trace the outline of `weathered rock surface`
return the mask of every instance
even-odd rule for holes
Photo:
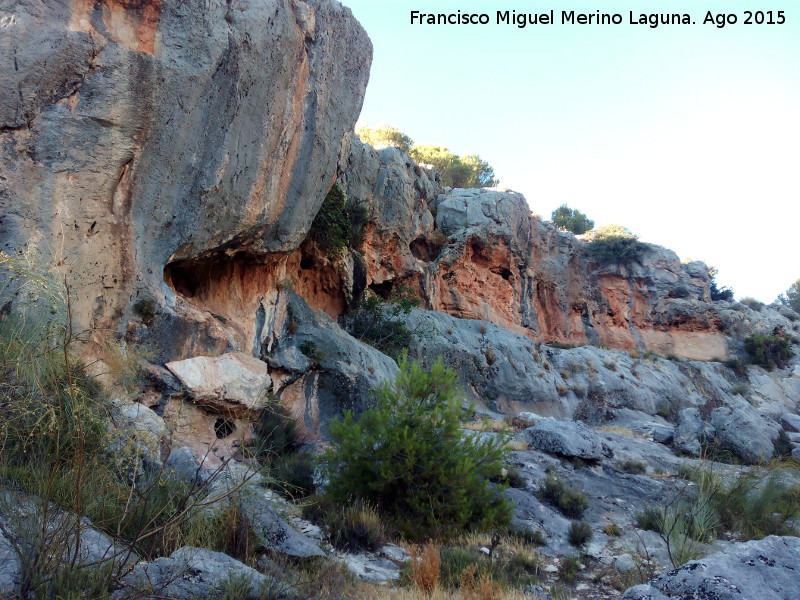
[[[6,536],[7,531],[10,535],[12,530],[10,526],[4,517],[0,514],[0,593],[5,597],[12,597],[19,592],[22,575],[22,569],[19,555],[14,546],[13,540]]]
[[[655,600],[684,600],[690,598],[697,600],[790,600],[800,597],[800,579],[796,576],[800,568],[800,538],[771,536],[761,540],[735,544],[724,551],[686,564],[645,584],[628,590],[622,597],[626,600],[644,600],[648,598]]]
[[[600,436],[580,421],[562,420],[548,420],[541,423],[524,431],[525,437],[532,447],[541,451],[568,458],[579,458],[587,460],[599,460],[604,457],[611,457],[613,454],[610,448],[605,444]]]
[[[29,245],[59,249],[55,261],[63,260],[73,292],[75,327],[123,327],[138,301],[156,301],[155,327],[176,344],[191,336],[211,333],[185,331],[187,321],[206,322],[184,306],[163,279],[165,265],[214,253],[281,252],[297,249],[335,176],[343,136],[355,123],[363,98],[371,60],[371,43],[349,10],[333,0],[291,1],[268,0],[232,6],[221,0],[180,2],[103,0],[56,3],[33,0],[15,0],[3,4],[2,62],[16,67],[0,71],[0,84],[7,92],[0,103],[0,172],[0,235],[6,250]],[[184,357],[176,347],[168,358]]]
[[[715,408],[711,414],[710,421],[714,429],[714,436],[722,448],[730,450],[748,464],[770,461],[775,451],[774,441],[778,438],[781,428],[779,424],[759,412],[745,401],[739,400],[735,405]],[[737,402],[734,398],[730,402]]]
[[[261,355],[270,367],[274,383],[274,392],[290,410],[310,438],[319,435],[320,426],[347,409],[359,412],[371,405],[373,390],[384,381],[393,380],[397,372],[397,366],[394,361],[374,348],[353,338],[341,328],[324,312],[312,310],[301,297],[290,291],[284,291],[280,295],[273,310],[269,314],[261,344]]]
[[[215,412],[231,415],[248,411],[257,411],[263,409],[267,402],[267,393],[271,385],[267,364],[260,360],[244,353],[236,352],[213,357],[202,356],[167,363],[166,367],[176,376],[195,402],[203,405]]]
[[[306,558],[316,556],[326,556],[316,541],[298,532],[282,519],[270,505],[269,499],[255,486],[250,486],[239,495],[238,502],[253,533],[258,547],[264,550],[278,553],[297,558]]]
[[[177,600],[193,600],[197,598],[210,598],[220,596],[228,584],[243,585],[241,600],[258,600],[268,594],[272,598],[301,598],[300,594],[288,585],[261,573],[239,561],[222,553],[200,548],[184,547],[177,550],[167,557],[137,564],[131,572],[122,579],[123,587],[114,593],[114,598],[128,598],[132,592],[140,592],[136,597],[148,600],[168,597]]]
[[[113,564],[119,566],[135,563],[139,559],[132,551],[114,542],[112,538],[94,527],[90,520],[84,517],[79,519],[73,514],[50,505],[45,508],[41,499],[16,491],[1,489],[0,494],[0,520],[5,530],[0,538],[0,552],[11,558],[10,563],[0,571],[0,585],[13,585],[7,582],[18,582],[20,564],[16,552],[8,547],[11,541],[22,553],[33,553],[44,544],[63,560],[78,566],[92,567]]]
[[[152,410],[140,403],[117,398],[112,400],[111,422],[114,426],[110,432],[111,438],[106,447],[122,472],[128,472],[129,475],[156,472],[162,467],[162,462],[169,452],[169,430],[163,419]]]

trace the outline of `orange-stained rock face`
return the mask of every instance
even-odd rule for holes
[[[128,50],[139,52],[154,53],[155,43],[161,11],[161,0],[73,0],[70,24],[71,29],[88,33],[97,33],[92,22],[93,11],[99,11],[103,26],[102,33]]]
[[[209,316],[205,320],[217,321],[234,332],[236,347],[258,354],[258,348],[253,347],[259,324],[259,312],[265,312],[265,307],[274,304],[277,293],[284,288],[290,288],[305,298],[312,308],[324,311],[335,319],[344,311],[345,301],[342,278],[338,267],[324,256],[308,254],[303,249],[290,253],[258,256],[242,253],[227,257],[219,255],[206,259],[170,263],[165,270],[165,280],[177,293],[196,310]]]

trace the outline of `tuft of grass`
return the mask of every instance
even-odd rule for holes
[[[344,506],[335,504],[324,496],[313,496],[303,507],[303,516],[319,524],[326,532],[332,545],[338,549],[350,552],[357,552],[363,550],[376,551],[386,540],[388,529],[382,518],[376,509],[366,502],[357,499]]]
[[[611,537],[618,537],[622,535],[623,531],[619,525],[615,523],[611,523],[603,526],[603,532],[607,535]]]
[[[568,537],[569,543],[577,548],[580,548],[584,546],[590,541],[593,536],[593,533],[590,525],[584,521],[573,521],[570,525],[568,533]]]
[[[552,475],[547,475],[542,485],[537,493],[538,498],[556,507],[566,516],[572,518],[581,518],[589,506],[588,498],[580,491],[567,485],[564,481]]]
[[[645,474],[647,470],[647,464],[642,461],[633,459],[629,459],[622,462],[617,465],[620,470],[632,474]]]

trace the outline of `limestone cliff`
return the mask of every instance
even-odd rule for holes
[[[430,309],[466,318],[487,320],[540,341],[555,341],[577,345],[589,343],[630,350],[646,350],[704,360],[728,357],[723,321],[709,298],[709,276],[703,263],[682,264],[673,252],[650,244],[640,260],[623,264],[598,264],[592,260],[583,241],[533,216],[524,198],[517,193],[488,190],[444,190],[431,179],[435,176],[418,167],[401,151],[389,148],[377,152],[355,140],[341,180],[349,194],[368,203],[371,219],[365,251],[369,287],[385,295],[395,283],[413,284]]]
[[[153,327],[171,341],[165,357],[219,350],[231,345],[231,335],[206,313],[199,313],[172,290],[192,290],[194,281],[165,282],[165,268],[204,256],[210,261],[293,251],[300,245],[334,177],[343,135],[352,129],[360,109],[371,63],[371,42],[349,10],[332,0],[255,0],[251,2],[131,0],[3,1],[0,84],[5,91],[0,102],[0,239],[6,252],[33,244],[62,265],[73,292],[75,326],[81,329],[120,330],[136,312],[157,315]]]

